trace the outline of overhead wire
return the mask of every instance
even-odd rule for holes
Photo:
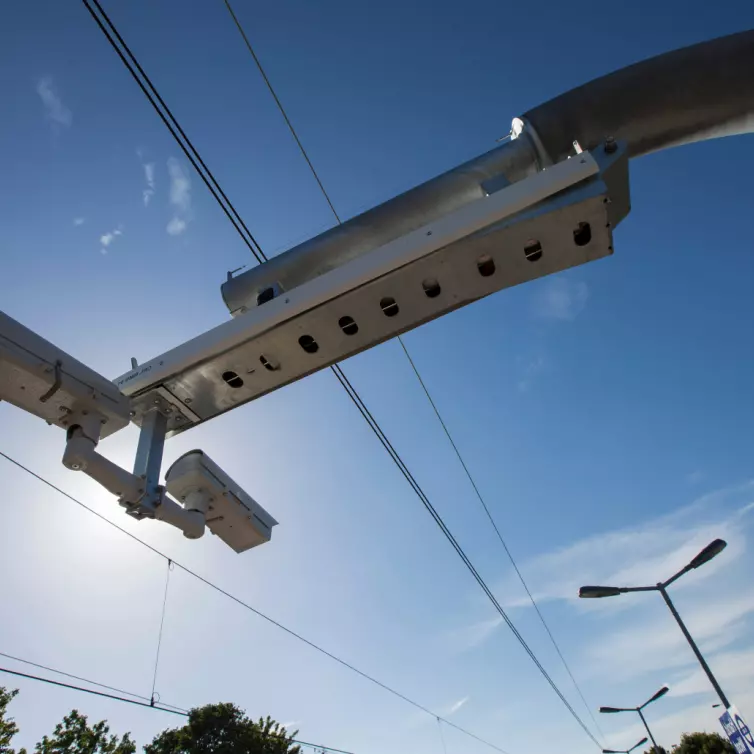
[[[10,660],[50,672],[75,680],[105,689],[121,696],[127,696],[135,698],[151,704],[151,698],[139,694],[101,683],[38,663],[9,654],[4,652],[0,652],[0,656]],[[168,707],[183,713],[189,712],[182,708],[162,702],[159,703],[164,707]]]
[[[593,723],[600,736],[605,740],[605,735],[601,729],[564,655],[534,597],[487,504],[473,476],[432,396],[402,338],[399,338],[399,342],[412,369],[449,442],[495,533],[546,632]]]
[[[258,261],[268,259],[248,229],[185,133],[100,4],[97,0],[81,0],[164,123],[205,183]],[[602,747],[581,719],[541,664],[498,602],[413,477],[374,419],[338,364],[331,368],[385,448],[467,567],[542,674],[577,722],[598,747]],[[198,164],[206,171],[206,175],[199,169]],[[92,6],[96,7],[99,17]]]
[[[3,451],[0,451],[0,456],[4,459],[104,522],[129,538],[205,585],[289,635],[359,676],[431,717],[438,718],[436,713],[393,688],[332,653],[288,627],[181,563],[115,523],[57,485],[32,470]],[[439,715],[441,720],[449,726],[487,746],[503,754],[510,754],[503,749],[445,718]],[[39,667],[54,672],[59,672],[49,668]],[[77,680],[87,680],[72,676]],[[149,697],[139,697],[148,701]]]
[[[398,335],[397,339],[415,375],[470,483],[489,521],[531,602],[536,613],[568,674],[596,729],[604,739],[603,734],[590,707],[537,603],[498,527],[484,498],[424,381],[402,337]],[[343,222],[288,114],[268,76],[229,0],[222,0],[226,7],[252,58],[290,133],[338,224]],[[496,141],[500,142],[509,137],[510,133]]]
[[[105,698],[111,700],[134,705],[156,711],[166,712],[187,718],[190,716],[190,711],[170,705],[156,705],[143,701],[137,700],[143,698],[131,693],[136,699],[127,698],[128,692],[119,692],[119,694],[111,694],[77,685],[64,683],[53,679],[6,668],[0,666],[0,673],[35,681],[75,691]],[[25,660],[13,657],[0,651],[0,655],[27,664],[46,669],[51,672],[70,677],[90,684],[117,691],[117,689],[90,681],[81,677],[72,675]],[[287,739],[292,743],[335,754],[353,754],[353,752],[291,738]]]

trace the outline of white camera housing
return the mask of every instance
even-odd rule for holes
[[[165,475],[166,489],[169,494],[184,505],[187,510],[199,510],[204,513],[206,526],[235,551],[240,553],[270,541],[273,527],[279,523],[201,450],[194,450],[185,454],[173,463]]]

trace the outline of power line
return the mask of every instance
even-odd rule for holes
[[[122,702],[149,709],[166,712],[185,717],[189,714],[178,710],[159,706],[129,698],[79,686],[65,683],[55,680],[0,667],[0,672],[19,677],[31,680],[40,681],[50,685],[106,698],[116,701]]]
[[[557,642],[517,564],[501,533],[483,496],[446,424],[421,375],[402,338],[398,338],[405,355],[419,383],[462,467],[472,487],[488,518],[490,523],[531,602],[538,616],[590,717],[596,729],[604,740],[605,736],[598,723]]]
[[[356,406],[423,504],[490,601],[545,679],[580,726],[593,742],[601,749],[602,747],[549,675],[489,588],[428,498],[372,415],[342,371],[338,370],[336,375]]]
[[[160,706],[127,698],[123,696],[111,694],[71,684],[62,683],[53,679],[0,667],[0,672],[10,675],[47,684],[83,693],[94,695],[123,703],[127,703],[157,711],[166,712],[187,718],[190,716],[190,712],[176,707]],[[294,739],[289,739],[291,743],[337,754],[354,754],[348,751]],[[73,676],[51,668],[44,668],[49,671],[74,678],[93,685],[102,685],[77,676]],[[4,656],[31,665],[37,665],[28,661],[13,657],[0,652],[0,656]]]
[[[0,456],[77,505],[160,557],[170,562],[184,572],[267,622],[368,681],[434,718],[439,716],[431,710],[337,656],[249,604],[186,566],[175,560],[112,521],[67,492],[2,451],[0,451]],[[489,747],[503,754],[510,753],[445,718],[440,717],[447,725]],[[52,669],[39,666],[52,672],[59,672]],[[86,680],[77,677],[76,680]]]
[[[94,681],[25,659],[4,652],[0,652],[0,656],[27,665],[72,679],[105,689],[121,696],[127,696],[142,700],[151,705],[151,698]],[[168,707],[181,713],[187,713],[187,710],[176,706],[160,702],[163,707]]]
[[[151,81],[97,0],[82,0],[85,6],[165,125],[196,171],[252,253],[260,264],[266,257],[254,237],[207,167],[200,155],[153,85]],[[101,15],[102,20],[91,6],[92,2]],[[122,47],[117,46],[116,39]]]
[[[138,62],[97,0],[82,0],[85,6],[145,95],[204,181],[232,223],[259,261],[267,258],[203,161]],[[537,667],[577,722],[598,747],[602,748],[546,671],[489,589],[426,496],[418,485],[398,454],[389,442],[374,418],[369,414],[371,421],[367,421],[449,541]],[[335,365],[331,369],[357,405],[367,409],[339,366]],[[197,162],[201,164],[207,175],[198,171]],[[97,16],[90,3],[95,5],[102,19]],[[368,415],[360,408],[362,415],[366,420]],[[178,132],[185,138],[185,143],[179,138]],[[298,146],[304,151],[303,147],[297,137]],[[251,49],[248,39],[244,36],[247,46]],[[254,56],[256,63],[261,68],[258,58]],[[122,49],[116,44],[116,39],[121,43]],[[143,81],[137,76],[137,72],[142,75]],[[243,234],[241,227],[245,230],[248,237]],[[157,102],[164,108],[164,114]],[[316,179],[324,191],[320,180]],[[237,18],[233,17],[240,28]],[[290,121],[285,117],[291,129]],[[265,78],[270,89],[269,80]],[[328,196],[328,203],[332,206]]]
[[[605,738],[556,640],[532,594],[489,509],[477,485],[433,399],[402,337],[399,334],[397,338],[416,377],[439,421],[503,548],[528,596],[551,641],[597,730],[603,738]],[[223,1],[253,60],[307,165],[338,224],[343,223],[289,116],[269,78],[229,0]]]

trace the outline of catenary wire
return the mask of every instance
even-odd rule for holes
[[[162,104],[172,120],[177,123],[162,99],[97,0],[82,0],[84,4],[143,92],[201,176],[206,185],[210,186],[209,178],[218,188],[217,192],[210,189],[214,197],[221,205],[236,229],[249,246],[254,251],[239,227],[239,223],[248,230],[204,163],[198,158],[207,173],[207,177],[198,170],[196,161],[190,155],[190,150],[197,151],[186,137],[186,145],[178,138],[177,131],[183,132],[179,125],[174,129],[158,106],[158,101]],[[416,485],[414,489],[454,548],[521,644],[527,653],[577,722],[597,746],[602,747],[586,726],[541,664],[495,598],[429,501]],[[409,481],[410,473],[393,449],[391,456]],[[331,368],[341,382],[347,379],[340,366],[336,365]],[[138,78],[134,65],[156,96],[151,96],[144,83]],[[369,424],[387,448],[380,435],[379,424]],[[116,43],[115,38],[120,42],[125,52],[133,62],[133,67]],[[264,259],[268,259],[255,242],[258,251],[254,254],[259,262],[259,255]],[[91,3],[95,5],[108,27],[104,25],[93,9]],[[233,222],[229,208],[237,218],[239,222]],[[221,201],[220,196],[226,199],[228,208]],[[109,33],[108,28],[113,29],[113,34]]]
[[[2,667],[0,667],[0,672],[10,675],[51,685],[79,692],[93,695],[124,703],[128,703],[145,708],[177,715],[183,717],[189,717],[189,711],[167,705],[159,706],[118,695],[110,694],[76,685],[63,683],[46,677],[29,674]],[[288,739],[292,743],[338,754],[354,754],[352,752],[296,739]],[[103,686],[76,676],[68,676],[93,685]],[[46,668],[51,672],[58,673],[62,675],[69,675],[51,668]],[[17,658],[12,658],[20,662],[32,665],[36,664]],[[1,652],[0,656],[11,657]]]
[[[151,698],[145,696],[104,684],[79,676],[9,654],[4,652],[0,652],[0,656],[11,660],[72,679],[105,689],[119,695],[133,697],[144,701],[150,704]],[[162,706],[171,708],[183,713],[188,712],[185,709],[161,702]]]
[[[439,717],[436,713],[327,650],[257,609],[248,603],[175,560],[170,558],[162,552],[101,514],[4,452],[0,450],[0,456],[88,512],[160,557],[170,562],[185,573],[227,598],[320,653],[368,681],[432,717]],[[508,752],[447,719],[440,716],[441,720],[449,726],[487,746],[503,754],[509,754]],[[52,668],[42,668],[56,673]],[[79,680],[87,679],[75,678]]]
[[[402,337],[398,335],[397,339],[415,375],[470,483],[486,515],[533,607],[587,711],[597,731],[604,738],[603,734],[590,707],[536,601],[498,527],[485,500],[424,381]],[[255,64],[257,69],[287,126],[289,131],[338,224],[342,224],[342,220],[290,118],[267,74],[229,0],[223,1]],[[498,142],[508,137],[502,137]]]
[[[605,736],[598,723],[591,709],[560,648],[509,548],[489,508],[448,427],[439,410],[402,338],[399,338],[400,345],[419,383],[462,467],[494,531],[547,634],[589,715],[597,731],[604,740]]]

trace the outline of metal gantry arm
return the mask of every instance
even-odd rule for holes
[[[167,471],[165,489],[158,484],[164,439],[497,291],[613,254],[613,231],[629,212],[628,158],[683,143],[754,130],[754,31],[721,38],[652,58],[569,91],[513,120],[511,141],[350,220],[242,275],[230,275],[221,289],[233,319],[131,370],[112,383],[7,316],[0,314],[0,398],[67,431],[64,462],[68,468],[85,472],[115,494],[131,516],[166,520],[191,537],[200,536],[204,523],[239,552],[268,540],[275,520],[203,453],[188,453]],[[131,422],[143,427],[133,474],[120,468],[96,451],[98,441]],[[664,590],[676,577],[657,587],[615,589],[585,596],[609,596],[629,591]]]

